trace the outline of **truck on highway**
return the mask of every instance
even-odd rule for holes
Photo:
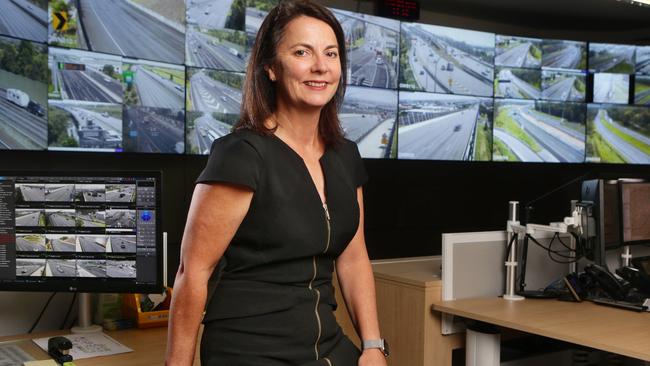
[[[242,57],[241,53],[232,47],[229,47],[228,49],[229,53],[230,53],[235,56],[239,58],[243,58]]]
[[[6,99],[15,104],[25,109],[29,105],[30,99],[28,94],[18,89],[7,88],[6,91]]]

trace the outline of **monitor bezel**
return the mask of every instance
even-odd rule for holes
[[[68,279],[47,281],[40,283],[34,283],[0,282],[0,291],[56,292],[116,293],[161,293],[164,287],[163,239],[162,224],[162,171],[146,170],[78,171],[52,171],[30,170],[0,170],[0,177],[90,177],[134,177],[151,178],[155,179],[156,199],[156,212],[155,216],[156,224],[156,280],[154,284],[138,284],[131,280],[112,279],[107,281],[98,282],[94,280],[84,281],[73,283]]]

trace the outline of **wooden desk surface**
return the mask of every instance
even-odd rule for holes
[[[554,300],[544,300],[528,299],[521,301],[510,301],[499,298],[481,298],[435,302],[434,309],[438,311],[481,321],[538,335],[544,336],[643,360],[650,361],[650,312],[637,312],[598,305],[588,302],[577,303]]]
[[[135,351],[116,355],[77,360],[73,361],[77,365],[108,366],[121,365],[119,366],[154,365],[163,365],[167,340],[167,327],[157,327],[159,328],[141,329],[134,329],[115,331],[107,331],[106,334]],[[69,332],[60,332],[47,332],[30,334],[8,337],[0,337],[0,342],[17,340],[38,338],[69,334]],[[32,341],[27,342],[21,342],[20,347],[38,359],[44,359],[48,358],[47,354],[38,348]],[[198,349],[197,344],[197,355],[195,358],[194,365],[199,366]]]

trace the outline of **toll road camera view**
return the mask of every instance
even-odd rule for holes
[[[483,96],[493,96],[493,87],[494,69],[493,65],[495,41],[494,34],[439,26],[416,24],[402,23],[401,34],[399,88],[405,90],[427,91],[441,93]]]
[[[29,202],[45,202],[45,185],[41,184],[21,183],[16,183],[15,195],[16,203],[19,204]]]
[[[383,88],[397,88],[398,49],[400,22],[395,20],[335,9],[331,9],[341,24],[345,34],[350,74],[348,84],[353,85]]]
[[[46,239],[45,235],[39,234],[16,234],[16,250],[19,252],[44,252],[52,249],[48,249],[46,245]]]
[[[72,228],[76,226],[76,213],[74,209],[45,209],[47,227],[55,228],[66,227]]]
[[[106,202],[115,203],[136,203],[136,189],[135,185],[125,184],[106,184]]]
[[[30,276],[35,277],[43,277],[45,274],[45,269],[46,259],[19,258],[16,258],[16,276],[22,277],[26,277]]]
[[[246,15],[244,0],[188,0],[187,7],[187,19],[186,52],[187,65],[199,67],[206,67],[223,70],[244,72],[246,63],[245,58],[247,37],[244,31],[244,22]]]
[[[120,209],[106,209],[106,224],[108,228],[136,228],[136,210]]]
[[[636,73],[641,74],[650,75],[650,46],[636,46]]]
[[[45,187],[44,196],[46,202],[73,202],[75,195],[74,184],[45,184],[44,187]]]
[[[124,138],[123,145],[124,151],[131,152],[156,153],[165,153],[182,154],[185,150],[185,116],[184,109],[177,109],[146,107],[125,107],[123,116],[124,124]]]
[[[635,81],[635,89],[634,100],[635,104],[650,106],[650,76],[636,76]]]
[[[107,277],[112,278],[136,278],[136,265],[134,260],[106,260],[106,273]]]
[[[245,24],[245,28],[247,40],[247,51],[249,51],[253,43],[257,33],[260,28],[263,21],[266,17],[271,9],[279,3],[279,0],[246,0]]]
[[[397,150],[396,137],[396,131],[398,95],[396,91],[382,89],[347,86],[344,102],[339,111],[339,118],[346,138],[357,143],[361,156],[365,158],[387,158],[396,157]]]
[[[82,203],[87,203],[106,202],[106,188],[104,184],[75,184],[75,201]]]
[[[539,99],[541,96],[541,71],[533,69],[524,69],[506,68],[496,67],[496,76],[494,83],[495,97],[508,98],[531,99]]]
[[[51,234],[46,234],[46,245],[47,251],[64,252],[76,252],[76,236],[67,234],[63,235]]]
[[[27,150],[44,150],[47,146],[47,117],[46,113],[48,72],[47,67],[47,47],[37,43],[0,36],[0,149]],[[8,4],[14,4],[10,1],[1,1],[0,10]],[[2,23],[3,13],[0,17],[0,30]]]
[[[650,164],[650,122],[650,109],[641,107],[603,105],[605,104],[589,104],[587,118],[587,149],[586,162]]]
[[[48,258],[46,261],[45,277],[76,277],[76,260],[72,259],[55,259]]]
[[[635,69],[635,47],[628,45],[590,43],[589,48],[589,71],[594,73],[598,72],[630,74],[634,73]]]
[[[629,75],[623,74],[599,73],[594,74],[594,84],[593,91],[594,89],[593,102],[596,103],[610,103],[627,104],[629,97],[629,82],[630,78]]]
[[[493,137],[493,161],[547,162],[567,162],[576,163],[584,161],[585,153],[585,105],[581,103],[565,103],[541,102],[518,100],[496,100],[495,105],[496,114]]]
[[[122,151],[122,105],[117,104],[99,103],[75,101],[49,101],[49,150],[111,152]]]
[[[101,253],[105,253],[107,244],[107,236],[103,235],[79,235],[77,238],[76,252]]]
[[[490,160],[491,150],[492,108],[492,98],[457,96],[417,92],[401,92],[399,98],[398,159],[454,160]]]
[[[186,151],[190,154],[209,154],[211,145],[214,140],[229,133],[233,125],[239,118],[242,96],[242,89],[244,78],[244,74],[203,69],[188,69],[187,74],[189,83],[187,97],[187,136]]]
[[[45,213],[44,209],[15,209],[15,223],[16,227],[45,227]]]
[[[47,0],[4,0],[0,2],[0,34],[33,41],[43,43],[47,42],[47,27],[48,21],[47,4]]]
[[[183,0],[116,0],[112,1],[98,0],[79,0],[75,1],[51,0],[50,5],[51,14],[62,14],[58,16],[54,15],[49,34],[50,43],[66,47],[77,48],[151,60],[180,64],[184,63],[185,19],[185,5]],[[66,25],[56,28],[54,22]],[[62,22],[61,17],[68,18]]]
[[[562,101],[585,102],[586,92],[586,73],[549,70],[542,70],[542,91],[541,98],[547,100]]]
[[[112,103],[122,103],[123,90],[120,82],[122,70],[121,57],[69,49],[49,48],[48,65],[51,74],[50,79],[48,96],[50,100],[70,100]]]
[[[540,68],[542,61],[542,39],[529,38],[501,35],[496,35],[496,56],[494,60],[495,66],[502,66],[518,68]]]
[[[76,215],[76,226],[80,228],[102,228],[106,227],[106,212],[102,209],[93,209],[91,208],[87,209],[77,208],[75,213]]]
[[[91,278],[98,277],[106,277],[106,260],[89,260],[77,259],[77,277],[87,277]]]
[[[119,253],[136,253],[136,235],[110,235],[109,238],[108,252]]]
[[[585,42],[570,41],[564,40],[558,40],[544,39],[542,42],[542,68],[549,69],[575,70],[577,71],[586,70],[587,64],[587,56],[586,52],[587,46]]]
[[[122,65],[122,74],[124,94],[124,104],[128,106],[139,106],[176,109],[184,109],[185,85],[185,70],[183,66],[179,66],[148,61],[125,59]]]

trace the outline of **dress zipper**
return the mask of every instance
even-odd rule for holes
[[[317,269],[316,256],[312,256],[313,271],[313,275],[312,279],[309,284],[309,289],[314,291],[316,294],[316,300],[314,312],[315,312],[318,328],[318,333],[316,341],[314,345],[315,356],[317,361],[319,358],[318,343],[319,343],[322,331],[322,328],[320,316],[318,313],[318,308],[320,300],[320,290],[313,288],[313,283],[317,275]],[[329,248],[331,236],[331,232],[330,217],[328,209],[326,202],[323,206],[324,211],[326,220],[327,232],[327,239],[325,248],[323,254],[327,252]],[[331,361],[325,357],[326,362],[331,366]]]

